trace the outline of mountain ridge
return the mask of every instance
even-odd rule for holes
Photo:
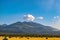
[[[33,22],[29,22],[23,21],[25,22],[17,22],[9,25],[5,25],[5,27],[1,26],[3,27],[0,26],[0,32],[5,33],[16,33],[20,34],[18,33],[23,34],[28,34],[26,33],[35,34],[53,34],[58,35],[59,34],[60,36],[60,29],[59,31],[55,31],[56,29],[49,26],[45,26],[41,24]]]

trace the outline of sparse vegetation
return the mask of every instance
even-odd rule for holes
[[[43,34],[45,35],[41,34],[43,35],[35,34],[0,34],[0,36],[5,36],[10,38],[13,37],[42,37],[40,38],[45,37],[60,37],[60,35],[47,35]]]

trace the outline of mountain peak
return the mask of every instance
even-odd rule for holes
[[[56,29],[49,26],[45,26],[41,24],[33,22],[29,22],[23,21],[25,22],[17,22],[6,26],[9,26],[7,27],[2,27],[4,26],[0,27],[1,32],[2,31],[7,32],[7,31],[11,33],[13,32],[16,33],[16,32],[24,34],[25,33],[29,33],[33,34],[31,33],[38,34],[43,34],[41,33],[46,34],[47,31],[49,34],[50,34],[55,33],[53,34],[57,33],[55,34],[60,34],[60,31],[52,31]],[[4,29],[5,29],[5,30],[4,31]],[[52,32],[53,33],[51,33],[51,32]]]
[[[22,23],[33,22],[31,21],[25,21]]]

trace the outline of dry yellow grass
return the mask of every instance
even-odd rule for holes
[[[37,37],[25,37],[21,38],[19,37],[15,38],[17,37],[11,37],[13,38],[8,38],[8,40],[60,40],[60,38],[50,38],[46,39],[44,36],[43,38]],[[4,37],[0,37],[0,40],[3,40]]]

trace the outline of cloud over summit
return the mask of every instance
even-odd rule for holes
[[[33,15],[29,14],[26,15],[25,14],[23,19],[26,21],[33,21],[35,18]]]

